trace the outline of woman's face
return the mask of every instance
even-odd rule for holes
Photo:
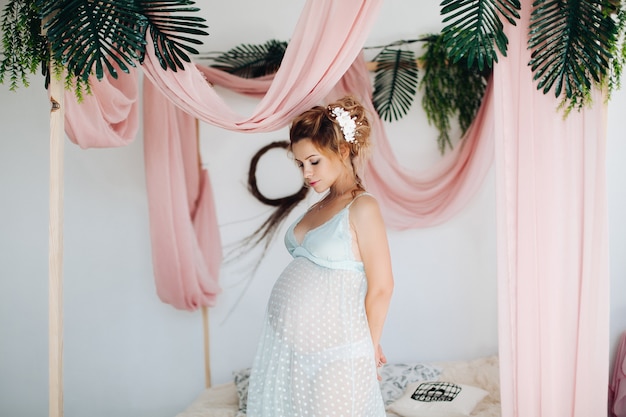
[[[318,193],[328,190],[346,171],[346,167],[338,155],[318,149],[310,139],[302,139],[292,145],[292,152],[296,161],[302,172],[305,182],[310,186]]]

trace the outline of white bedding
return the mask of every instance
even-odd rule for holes
[[[491,356],[468,361],[460,361],[438,362],[434,364],[443,370],[437,380],[473,386],[481,388],[489,393],[476,407],[470,415],[474,417],[500,417],[499,369],[497,356]],[[175,417],[235,417],[238,409],[238,397],[234,381],[205,389],[189,407]],[[392,412],[387,415],[397,417]]]

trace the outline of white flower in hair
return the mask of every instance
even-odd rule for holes
[[[350,143],[355,143],[356,141],[355,137],[356,127],[356,116],[351,118],[350,113],[341,107],[334,107],[331,111],[335,117],[340,126],[344,136],[345,140]]]

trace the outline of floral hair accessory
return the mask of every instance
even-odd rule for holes
[[[355,135],[356,129],[356,117],[350,117],[350,113],[341,107],[335,107],[331,109],[331,112],[339,124],[341,128],[345,140],[350,143],[356,143]]]

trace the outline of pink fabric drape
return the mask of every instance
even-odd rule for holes
[[[136,70],[132,68],[128,74],[119,71],[118,79],[114,79],[108,75],[99,82],[92,76],[91,83],[92,94],[85,94],[82,102],[79,103],[73,91],[66,90],[65,95],[66,116],[65,121],[65,130],[70,140],[84,149],[125,146],[132,142],[136,136],[139,126],[138,79]]]
[[[154,271],[157,292],[161,300],[178,308],[192,310],[202,306],[212,306],[219,291],[218,280],[222,256],[221,241],[208,173],[199,167],[196,120],[163,98],[148,80],[144,84],[144,119],[148,119],[144,126],[144,150]]]
[[[531,4],[526,2],[517,26],[507,28],[510,45],[508,56],[496,64],[494,76],[496,144],[495,148],[498,226],[498,290],[502,417],[586,417],[607,415],[608,354],[608,304],[607,206],[605,183],[605,111],[602,94],[593,92],[594,106],[571,114],[563,121],[557,112],[558,102],[552,94],[544,95],[536,89],[528,63],[527,34]]]
[[[191,64],[187,65],[185,71],[162,71],[153,53],[152,42],[148,41],[148,52],[143,67],[145,73],[164,94],[178,106],[190,114],[205,122],[231,130],[254,132],[274,131],[287,125],[293,117],[321,101],[348,69],[360,52],[378,13],[382,0],[308,0],[305,5],[280,67],[266,93],[251,116],[242,116],[235,113],[207,83],[203,75]]]

